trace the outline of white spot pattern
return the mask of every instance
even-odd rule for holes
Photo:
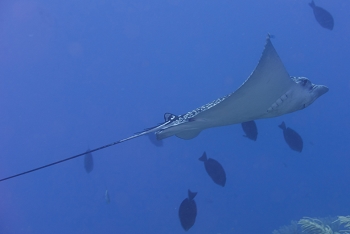
[[[232,93],[217,99],[213,101],[195,109],[183,115],[179,115],[178,118],[172,123],[175,125],[181,124],[185,122],[189,122],[191,118],[195,117],[195,116],[204,111],[208,110],[213,107],[217,105],[223,101],[230,96],[231,96]]]

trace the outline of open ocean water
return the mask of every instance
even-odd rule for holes
[[[198,193],[194,199],[197,206],[196,222],[187,233],[210,234],[270,234],[281,226],[304,217],[320,218],[350,215],[350,176],[349,172],[350,156],[350,42],[350,0],[317,0],[315,4],[329,11],[334,19],[334,29],[320,27],[307,0],[250,0],[242,1],[220,0],[138,0],[130,1],[108,0],[71,1],[17,0],[1,0],[0,5],[0,179],[68,157],[127,137],[163,121],[164,113],[182,114],[234,91],[247,79],[259,61],[268,33],[273,35],[272,42],[290,75],[307,77],[314,83],[329,86],[329,91],[303,110],[275,118],[257,120],[258,136],[255,142],[245,138],[240,124],[208,129],[192,140],[184,140],[174,137],[165,139],[162,146],[156,146],[145,136],[93,153],[93,168],[88,174],[84,167],[84,157],[5,181],[0,182],[0,234],[24,234],[163,233],[170,234],[185,233],[180,223],[178,214],[180,204],[187,196],[188,189]],[[204,151],[224,167],[227,179],[224,188],[212,182],[199,159]],[[282,131],[278,126],[283,122],[301,135],[304,145],[302,153],[292,151],[285,142]]]

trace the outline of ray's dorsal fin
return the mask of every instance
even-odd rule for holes
[[[164,120],[165,122],[174,120],[177,116],[173,114],[169,113],[165,113],[164,116]]]

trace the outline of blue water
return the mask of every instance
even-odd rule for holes
[[[349,215],[350,199],[349,173],[350,87],[350,43],[350,2],[346,0],[317,0],[316,4],[325,8],[334,16],[335,24],[333,32],[323,28],[316,21],[307,1],[286,1],[264,0],[228,1],[186,0],[84,1],[5,0],[0,2],[0,176],[5,177],[98,147],[126,137],[163,121],[164,112],[182,114],[235,90],[252,72],[262,53],[267,33],[274,34],[273,44],[291,76],[307,76],[313,83],[327,85],[331,90],[306,109],[276,118],[256,121],[259,133],[256,143],[245,138],[240,125],[205,130],[197,138],[187,141],[174,137],[164,140],[162,148],[154,146],[146,136],[94,153],[94,170],[88,174],[84,169],[84,157],[0,183],[0,234],[68,233],[184,233],[178,218],[178,207],[187,194],[188,189],[198,193],[195,199],[198,210],[196,223],[187,233],[271,233],[275,229],[305,216],[318,217]],[[226,186],[222,188],[212,182],[198,158],[205,152],[224,166],[227,176]],[[292,151],[285,142],[278,126],[282,121],[299,133],[305,142],[302,154]],[[104,195],[107,188],[110,195],[110,204],[106,204]]]

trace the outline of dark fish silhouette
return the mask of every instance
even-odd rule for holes
[[[255,121],[250,121],[246,122],[243,122],[241,125],[243,129],[243,130],[246,135],[242,135],[254,141],[256,141],[258,133],[257,127]]]
[[[193,200],[194,198],[197,194],[197,192],[191,192],[189,189],[188,191],[188,198],[184,199],[181,204],[179,208],[179,217],[181,224],[185,231],[189,230],[193,225],[194,225],[197,213],[197,207],[195,201]]]
[[[314,15],[318,23],[323,27],[327,29],[332,30],[334,26],[334,20],[332,16],[329,12],[322,8],[315,5],[314,1],[312,0],[312,2],[308,4],[310,5],[310,6],[313,10]]]
[[[154,133],[150,133],[148,134],[147,134],[150,140],[154,145],[158,147],[162,147],[163,146],[163,142],[164,141],[160,140],[157,139],[155,134]]]
[[[93,158],[91,152],[89,152],[90,150],[89,148],[87,151],[88,152],[90,153],[86,153],[84,157],[84,166],[87,173],[90,173],[93,169],[94,164],[93,162]]]
[[[220,185],[224,187],[226,182],[226,174],[221,164],[217,161],[213,159],[209,158],[208,159],[205,151],[202,156],[199,159],[199,160],[204,162],[205,168],[208,174],[216,184]]]
[[[286,126],[284,122],[280,125],[279,126],[283,131],[284,138],[286,142],[292,150],[299,151],[297,152],[302,152],[303,146],[303,141],[301,137],[297,132],[290,128],[286,128]]]

